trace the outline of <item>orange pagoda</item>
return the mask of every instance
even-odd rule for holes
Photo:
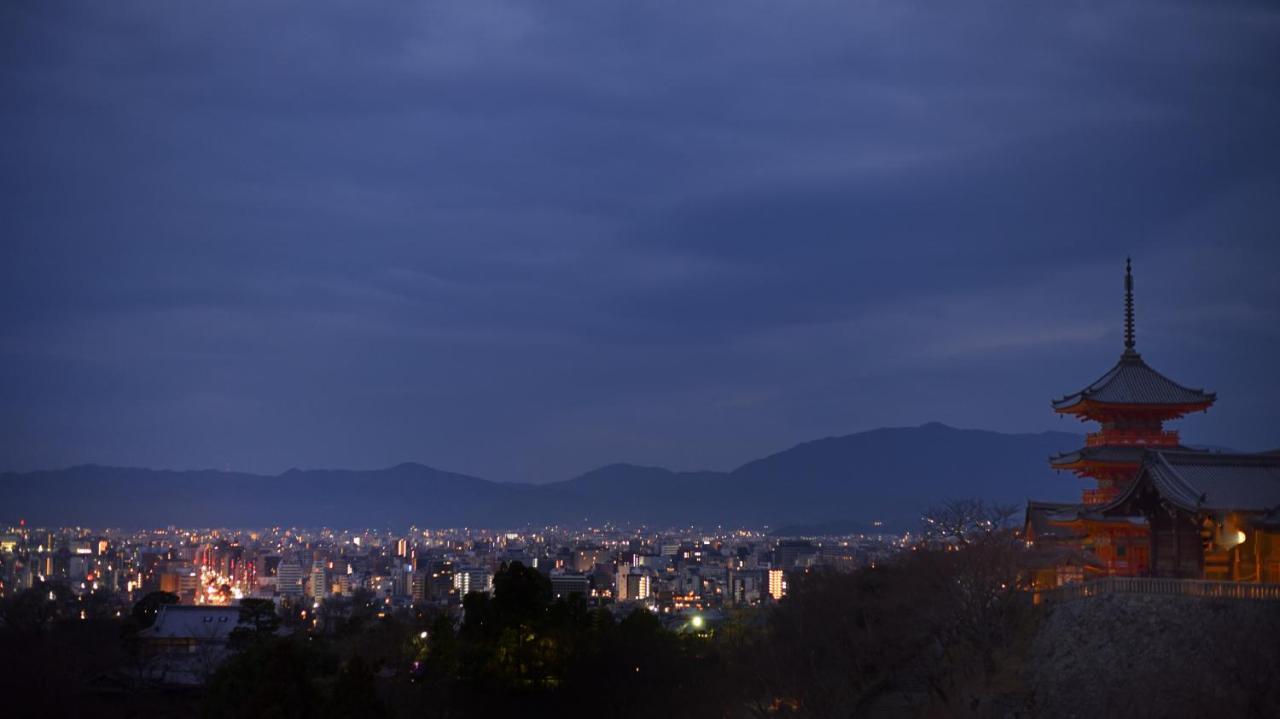
[[[1054,401],[1052,405],[1056,412],[1100,424],[1099,431],[1088,434],[1084,448],[1050,458],[1054,469],[1071,471],[1079,476],[1094,479],[1097,487],[1084,490],[1083,499],[1085,505],[1102,505],[1116,498],[1124,484],[1134,478],[1147,448],[1179,448],[1178,431],[1165,429],[1164,423],[1197,411],[1205,411],[1215,402],[1215,394],[1185,387],[1165,377],[1147,365],[1135,348],[1135,325],[1131,263],[1127,259],[1125,279],[1125,348],[1119,360],[1107,373],[1084,389]]]
[[[1223,452],[1182,447],[1177,432],[1165,428],[1164,423],[1207,408],[1216,400],[1215,394],[1181,386],[1150,368],[1135,350],[1132,271],[1126,262],[1125,287],[1125,348],[1117,364],[1087,388],[1052,402],[1056,412],[1099,424],[1080,449],[1050,458],[1051,466],[1094,480],[1094,486],[1085,490],[1082,503],[1027,502],[1025,537],[1032,550],[1029,565],[1033,588],[1043,589],[1099,576],[1149,577],[1210,583],[1214,585],[1186,585],[1186,590],[1224,592],[1241,597],[1280,597],[1280,449],[1253,453]]]
[[[1060,547],[1086,549],[1073,561],[1064,561],[1052,584],[1083,578],[1085,574],[1135,576],[1148,574],[1150,561],[1148,524],[1134,517],[1112,516],[1094,511],[1116,500],[1137,476],[1149,450],[1183,450],[1177,431],[1165,428],[1165,423],[1193,412],[1207,410],[1217,399],[1213,393],[1180,385],[1151,368],[1136,350],[1132,269],[1127,259],[1125,277],[1124,349],[1117,363],[1100,378],[1083,389],[1051,402],[1056,412],[1100,425],[1097,430],[1086,435],[1085,447],[1049,458],[1051,466],[1093,480],[1094,485],[1083,490],[1083,505],[1029,502],[1027,534],[1029,541],[1038,538],[1058,543]]]

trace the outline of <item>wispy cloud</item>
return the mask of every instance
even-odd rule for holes
[[[811,435],[930,420],[1007,429],[1057,427],[1042,401],[1095,377],[1117,351],[1120,261],[1129,253],[1138,260],[1141,345],[1165,372],[1221,389],[1221,407],[1187,425],[1204,441],[1239,446],[1276,445],[1274,408],[1247,398],[1280,392],[1269,358],[1277,351],[1277,227],[1280,12],[1270,3],[1131,2],[1122,4],[814,2],[574,3],[549,6],[487,1],[370,7],[359,2],[10,4],[1,9],[0,212],[6,223],[0,258],[0,452],[14,470],[91,461],[276,470],[295,465],[364,466],[417,459],[504,478],[551,478],[611,459],[723,467]]]

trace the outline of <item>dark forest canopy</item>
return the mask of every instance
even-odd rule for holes
[[[159,693],[127,678],[135,662],[137,621],[105,610],[80,620],[76,598],[43,585],[0,601],[0,682],[15,716],[65,716],[91,704],[103,719],[138,715],[228,717],[489,717],[508,716],[721,717],[728,719],[933,716],[938,717],[1075,716],[1081,670],[1090,676],[1089,707],[1125,706],[1140,716],[1201,716],[1216,711],[1247,718],[1269,716],[1280,703],[1274,678],[1280,669],[1280,623],[1265,604],[1179,598],[1110,597],[1054,608],[1034,607],[1016,584],[1024,543],[1008,531],[975,532],[958,551],[920,545],[893,561],[854,572],[812,571],[792,575],[789,593],[778,605],[736,610],[694,632],[672,628],[643,608],[615,613],[607,607],[591,607],[578,596],[553,601],[548,579],[515,562],[497,573],[494,594],[468,594],[460,623],[447,612],[425,608],[382,615],[360,594],[338,622],[315,634],[294,609],[277,618],[267,605],[250,608],[263,628],[236,638],[236,654],[213,672],[205,688]],[[1124,636],[1136,662],[1124,675],[1099,670],[1098,658],[1116,654],[1110,638],[1072,637],[1082,628]],[[1148,631],[1161,622],[1183,627],[1184,638]],[[1195,652],[1168,651],[1166,644],[1195,640]]]

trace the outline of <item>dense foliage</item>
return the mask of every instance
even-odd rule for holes
[[[175,693],[119,682],[104,690],[102,678],[129,666],[131,638],[165,597],[147,597],[135,616],[78,618],[80,600],[45,586],[0,602],[0,672],[10,696],[39,716],[77,715],[90,702],[96,716],[319,717],[715,717],[732,718],[892,716],[1054,716],[1053,707],[1039,704],[1025,677],[1046,675],[1043,666],[1029,672],[1025,666],[1033,639],[1043,645],[1042,617],[1016,585],[1022,543],[1010,533],[994,530],[967,535],[963,543],[945,541],[916,547],[894,561],[850,573],[805,571],[792,576],[788,596],[776,606],[738,610],[704,631],[672,631],[643,608],[617,615],[607,607],[590,607],[581,597],[553,601],[549,580],[537,571],[514,563],[496,574],[494,594],[466,596],[463,617],[441,610],[387,612],[367,593],[334,602],[344,610],[340,618],[322,623],[298,610],[277,617],[270,602],[247,602],[241,609],[249,628],[233,637],[234,654],[213,673],[204,689]],[[1267,651],[1250,660],[1257,672],[1230,672],[1243,717],[1266,713],[1273,694],[1261,690],[1280,660]],[[1233,648],[1205,646],[1206,657],[1239,654]]]

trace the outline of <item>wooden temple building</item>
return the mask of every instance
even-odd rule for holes
[[[1027,502],[1025,533],[1037,559],[1032,574],[1032,584],[1040,589],[1101,576],[1163,577],[1280,583],[1280,451],[1258,454],[1221,453],[1183,447],[1177,432],[1164,424],[1193,412],[1206,410],[1217,400],[1213,393],[1186,387],[1151,369],[1136,350],[1132,267],[1126,262],[1124,349],[1118,362],[1097,381],[1052,403],[1056,412],[1100,425],[1085,437],[1085,447],[1049,458],[1052,467],[1092,480],[1079,503]]]

